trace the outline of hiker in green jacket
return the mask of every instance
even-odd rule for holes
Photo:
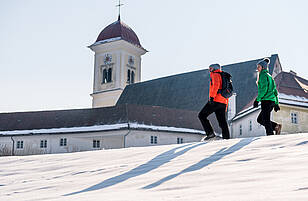
[[[257,69],[259,73],[257,82],[258,88],[258,95],[255,101],[254,102],[254,107],[258,107],[258,103],[261,102],[261,111],[257,119],[257,122],[264,126],[266,130],[266,134],[269,135],[274,135],[273,130],[275,130],[276,135],[280,135],[282,125],[274,122],[270,120],[271,112],[274,109],[275,112],[278,112],[280,109],[278,99],[278,93],[276,87],[275,81],[269,73],[267,69],[270,61],[267,57],[261,61],[257,63]]]

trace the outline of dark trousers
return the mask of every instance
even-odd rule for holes
[[[198,116],[205,131],[207,135],[214,133],[212,126],[207,118],[208,118],[209,115],[215,112],[219,125],[222,130],[222,133],[223,139],[230,139],[230,136],[228,126],[226,119],[226,104],[215,102],[211,103],[210,105],[209,101],[203,108],[200,112]]]
[[[266,130],[266,134],[268,135],[272,135],[274,134],[273,131],[277,125],[277,123],[273,122],[270,120],[270,116],[275,104],[275,102],[267,100],[263,101],[261,101],[261,111],[257,119],[257,122],[264,126]]]

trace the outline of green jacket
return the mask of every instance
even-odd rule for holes
[[[259,76],[258,85],[258,92],[257,101],[268,100],[275,102],[275,104],[279,104],[278,99],[278,93],[277,91],[275,82],[271,75],[269,74],[268,70],[264,69],[260,72]]]

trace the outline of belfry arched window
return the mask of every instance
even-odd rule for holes
[[[127,83],[130,84],[131,78],[131,71],[132,70],[128,69],[127,74]]]
[[[102,84],[108,83],[112,82],[112,68],[105,68],[104,70],[103,68],[102,77]]]
[[[127,82],[128,84],[132,84],[135,83],[135,74],[134,70],[130,69],[128,69],[127,72]]]
[[[104,69],[103,72],[103,76],[102,81],[103,85],[105,83],[107,83],[107,69]]]
[[[110,68],[108,69],[107,78],[107,82],[112,82],[112,68]]]
[[[131,83],[135,83],[135,72],[133,70],[131,73]]]

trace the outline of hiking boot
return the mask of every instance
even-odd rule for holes
[[[275,128],[275,133],[276,135],[280,135],[282,126],[281,124],[277,124]]]
[[[209,134],[200,141],[205,141],[215,137],[217,136],[213,133],[211,133]]]

